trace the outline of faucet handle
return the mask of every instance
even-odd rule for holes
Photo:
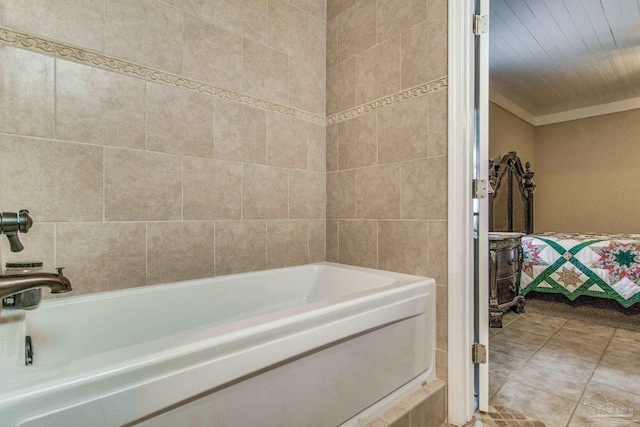
[[[62,276],[63,274],[63,269],[66,267],[59,267],[55,268],[57,272],[57,275]]]

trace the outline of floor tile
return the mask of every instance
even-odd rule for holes
[[[517,359],[498,353],[489,353],[489,361],[490,377],[496,374],[500,375],[504,377],[509,377],[522,366],[526,362],[523,360]]]
[[[527,416],[533,418],[551,426],[558,427],[564,427],[569,420],[577,403],[573,401],[539,390],[529,386],[512,381],[508,381],[490,401],[491,406],[501,405],[522,413]]]
[[[607,337],[611,337],[615,330],[615,328],[607,326],[585,322],[573,319],[569,319],[563,326],[562,329],[567,329],[576,330],[594,335],[599,335]]]
[[[526,312],[523,316],[532,321],[545,324],[550,324],[556,326],[561,326],[568,320],[560,317],[546,315],[541,313],[531,312]]]
[[[616,337],[614,337],[610,342],[607,349],[609,350],[638,355],[640,355],[640,341],[636,342],[636,341],[627,340]]]
[[[543,365],[534,364],[529,361],[524,366],[511,376],[510,380],[527,385],[536,389],[543,391],[577,402],[580,398],[589,380],[588,378],[581,378],[572,376],[561,372],[551,371]]]
[[[603,414],[613,410],[631,411],[636,415],[632,418],[637,420],[637,416],[640,412],[640,396],[636,395],[603,385],[595,383],[590,383],[587,387],[580,402],[577,406],[574,414],[571,420],[570,426],[590,426],[594,427],[598,426],[607,425],[602,421],[593,421],[589,419],[597,413]],[[620,421],[620,417],[614,415],[613,419]]]
[[[501,331],[493,336],[500,336],[505,339],[516,342],[532,345],[542,345],[549,339],[546,336],[529,332],[522,331],[506,327]]]
[[[600,348],[561,339],[554,336],[542,347],[562,353],[568,356],[573,357],[597,363],[600,359],[604,351],[604,348]]]
[[[588,380],[591,376],[597,366],[597,363],[580,359],[575,357],[567,356],[564,352],[558,351],[543,347],[527,362],[544,366],[553,371],[561,372],[579,378]]]
[[[549,324],[541,323],[531,320],[527,317],[524,316],[517,319],[508,325],[508,328],[518,329],[519,330],[539,334],[548,337],[550,337],[556,333],[560,328],[560,326]]]
[[[508,325],[515,320],[522,316],[523,316],[523,314],[519,314],[512,311],[507,311],[509,312],[504,313],[502,320],[503,323],[503,327]]]
[[[489,351],[490,353],[494,352],[499,353],[518,359],[527,360],[541,347],[538,345],[534,345],[517,342],[509,340],[501,335],[496,335],[489,338]]]
[[[500,389],[508,380],[508,377],[497,374],[491,374],[489,378],[489,394],[490,398],[494,396]]]
[[[609,386],[635,394],[640,395],[640,374],[635,374],[612,367],[600,365],[597,368],[592,377],[591,382]]]
[[[608,349],[604,354],[600,363],[601,365],[608,366],[633,373],[640,374],[640,358],[636,355],[614,351]]]
[[[615,330],[614,337],[637,342],[640,342],[640,332],[623,329],[619,328]]]
[[[565,329],[564,327],[553,336],[556,338],[574,342],[579,344],[583,344],[588,345],[593,347],[604,348],[609,344],[610,337],[606,337],[601,335],[595,335],[588,332],[581,331],[569,329]]]

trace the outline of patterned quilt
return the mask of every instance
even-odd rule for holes
[[[573,300],[580,295],[584,295],[614,299],[626,308],[640,301],[640,235],[606,235],[586,234],[543,233],[522,236],[523,258],[521,286],[523,296],[532,291],[561,293]]]

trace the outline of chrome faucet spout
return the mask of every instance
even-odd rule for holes
[[[32,289],[43,287],[47,287],[55,294],[68,292],[72,290],[71,282],[62,273],[62,269],[58,269],[58,273],[34,273],[10,275],[0,275],[0,299],[6,298],[13,295]]]

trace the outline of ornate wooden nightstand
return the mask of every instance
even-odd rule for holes
[[[497,328],[502,328],[502,316],[508,309],[512,308],[518,313],[523,313],[526,302],[520,291],[520,280],[522,261],[522,248],[520,239],[523,233],[496,233],[489,233],[490,271],[490,284],[489,307],[490,327]]]

